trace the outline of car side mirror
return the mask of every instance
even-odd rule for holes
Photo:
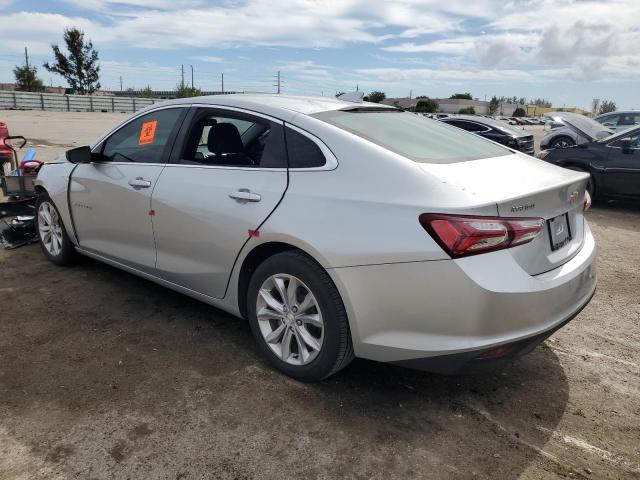
[[[65,154],[68,161],[75,164],[92,163],[92,154],[91,150],[89,146],[82,146],[68,150]]]
[[[624,153],[632,153],[632,138],[630,137],[626,137],[619,140],[619,145],[623,152]]]

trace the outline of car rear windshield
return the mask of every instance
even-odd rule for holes
[[[391,109],[387,111],[356,109],[352,110],[339,110],[316,113],[314,117],[361,137],[396,153],[421,163],[432,163],[445,164],[506,155],[511,154],[509,150],[473,134],[439,121],[428,119],[420,115]]]

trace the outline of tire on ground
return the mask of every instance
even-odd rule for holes
[[[310,382],[319,381],[332,375],[348,365],[354,357],[353,349],[346,311],[337,288],[325,270],[309,256],[297,251],[285,251],[266,259],[253,273],[248,287],[247,302],[247,310],[250,327],[261,352],[277,369],[291,377],[301,381]],[[324,324],[324,338],[321,349],[316,358],[306,365],[292,365],[279,358],[269,347],[260,329],[256,313],[259,291],[266,279],[277,274],[287,274],[299,278],[313,294],[319,306]]]

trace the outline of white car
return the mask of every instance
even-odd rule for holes
[[[51,261],[64,266],[79,252],[183,293],[248,320],[261,352],[281,371],[302,381],[318,381],[345,367],[354,356],[440,372],[485,365],[524,354],[575,316],[590,301],[596,286],[596,246],[583,212],[589,201],[584,191],[589,175],[554,166],[443,123],[382,105],[333,99],[276,95],[230,95],[182,99],[157,104],[136,113],[88,147],[74,148],[56,162],[44,165],[38,176],[37,224],[43,252]]]

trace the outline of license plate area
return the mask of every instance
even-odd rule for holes
[[[552,252],[560,249],[572,240],[572,236],[569,223],[568,212],[548,220],[547,223]]]

